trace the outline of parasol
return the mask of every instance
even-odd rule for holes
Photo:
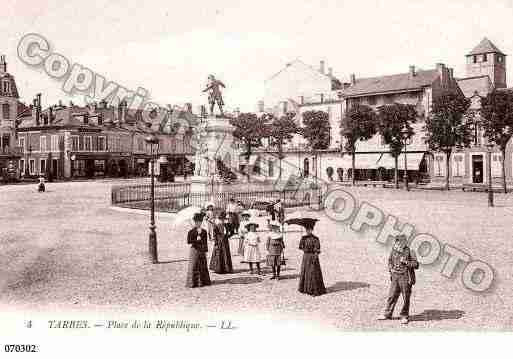
[[[178,212],[177,213],[175,218],[173,222],[173,228],[176,229],[180,227],[188,226],[192,226],[194,224],[192,219],[195,213],[199,213],[202,212],[202,208],[195,206],[190,206]]]
[[[313,218],[303,217],[301,218],[292,218],[285,221],[286,224],[291,225],[298,225],[304,227],[313,227],[318,220],[319,219]]]

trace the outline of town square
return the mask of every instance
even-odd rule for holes
[[[194,1],[183,3],[153,0],[146,4],[130,0],[44,1],[5,0],[0,28],[0,310],[0,351],[11,353],[52,351],[112,356],[141,355],[189,356],[202,350],[226,356],[331,357],[330,347],[343,356],[421,355],[452,352],[495,356],[501,346],[487,343],[513,331],[511,226],[513,215],[513,67],[509,64],[513,42],[506,29],[513,15],[513,5],[507,0],[488,5],[477,1],[285,0],[278,2]],[[471,339],[471,333],[487,335],[484,341]],[[121,340],[119,348],[109,341],[116,336]],[[436,340],[456,340],[439,347]]]

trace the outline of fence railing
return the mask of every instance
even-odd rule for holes
[[[157,210],[169,212],[175,212],[189,206],[203,207],[206,202],[213,202],[216,208],[226,208],[231,198],[241,202],[245,208],[249,208],[255,201],[274,201],[279,198],[282,202],[283,206],[287,208],[305,206],[321,206],[323,194],[321,189],[295,189],[273,190],[245,191],[212,193],[190,192],[190,184],[184,184],[170,183],[155,185],[155,200]],[[149,208],[151,186],[146,185],[139,185],[117,186],[112,188],[112,205],[117,205],[142,209]]]

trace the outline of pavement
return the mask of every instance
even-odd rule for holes
[[[511,228],[513,213],[513,194],[495,194],[496,207],[488,209],[486,193],[471,193],[459,191],[411,191],[377,188],[344,188],[360,202],[365,201],[398,218],[414,225],[417,231],[433,234],[443,243],[449,244],[491,265],[495,269],[496,280],[492,290],[479,294],[470,291],[461,284],[461,266],[451,279],[440,274],[444,261],[430,266],[422,266],[417,272],[417,284],[413,290],[411,310],[412,320],[408,326],[401,326],[399,320],[379,321],[374,320],[383,311],[389,283],[386,264],[389,248],[375,241],[377,230],[370,229],[354,233],[346,223],[336,223],[319,212],[311,213],[321,219],[315,230],[321,241],[321,265],[328,294],[316,298],[297,293],[298,275],[302,253],[296,248],[302,232],[295,229],[286,233],[286,256],[288,260],[281,282],[272,281],[266,276],[251,275],[238,256],[232,256],[236,273],[225,275],[211,274],[213,286],[193,289],[184,288],[187,267],[188,249],[185,238],[186,228],[173,229],[171,215],[157,215],[159,264],[151,264],[148,257],[148,213],[115,210],[110,207],[110,189],[117,181],[48,183],[46,193],[38,193],[35,186],[0,186],[0,311],[28,311],[41,313],[65,310],[84,312],[110,311],[127,313],[142,312],[189,313],[193,316],[229,315],[231,319],[246,316],[271,317],[275,320],[298,320],[325,328],[348,330],[511,330],[513,326],[513,307],[509,304],[513,296],[511,259],[513,255]],[[236,252],[236,244],[232,243],[232,253]]]

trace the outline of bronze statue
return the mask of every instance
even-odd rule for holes
[[[214,75],[209,75],[208,78],[207,87],[202,92],[208,92],[208,100],[210,107],[210,115],[213,116],[214,114],[214,107],[217,102],[220,112],[221,116],[224,116],[223,109],[224,103],[221,91],[221,87],[225,88],[225,85],[220,81],[215,78]]]

